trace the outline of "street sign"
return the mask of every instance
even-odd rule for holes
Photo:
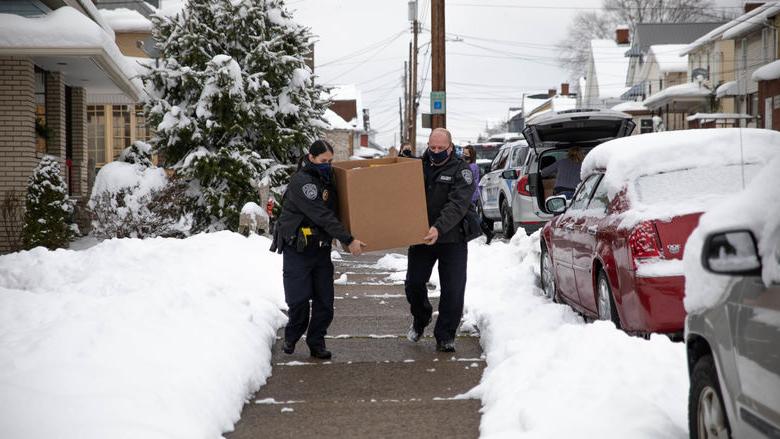
[[[432,91],[430,95],[431,109],[431,114],[446,114],[446,92],[438,91]]]

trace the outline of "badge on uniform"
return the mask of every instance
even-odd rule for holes
[[[467,184],[472,184],[473,180],[473,176],[471,170],[467,169],[465,169],[461,171],[463,177]]]
[[[329,191],[326,189],[324,189],[322,193],[322,196],[323,200],[327,202],[329,197]]]
[[[305,197],[311,200],[313,200],[317,198],[318,190],[316,185],[312,183],[308,183],[310,184],[305,184],[302,188],[303,193]]]

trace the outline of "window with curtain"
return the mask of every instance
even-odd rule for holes
[[[96,167],[101,166],[106,163],[106,146],[105,131],[106,125],[105,110],[103,106],[87,106],[87,134],[88,158],[93,162]]]
[[[47,138],[50,132],[47,127],[46,106],[46,71],[36,68],[35,71],[35,102],[36,124],[36,152],[44,154],[47,150]]]

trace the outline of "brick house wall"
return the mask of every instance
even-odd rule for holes
[[[17,203],[12,207],[13,213],[21,213],[29,177],[37,164],[40,155],[36,154],[35,111],[35,86],[34,65],[30,59],[21,57],[0,57],[0,204],[10,195],[17,195]],[[21,229],[21,225],[18,218],[8,217],[8,209],[3,209],[0,213],[0,253],[16,250]]]

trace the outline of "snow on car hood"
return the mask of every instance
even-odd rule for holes
[[[780,238],[780,171],[780,156],[775,156],[742,192],[729,196],[706,212],[700,219],[699,225],[690,236],[685,247],[683,261],[686,278],[684,306],[688,313],[704,310],[715,305],[724,298],[732,276],[709,273],[703,267],[701,261],[701,253],[705,238],[713,232],[730,230],[747,229],[752,231],[758,242],[758,248],[762,261],[762,280],[768,286],[772,281],[780,283],[780,255],[776,254],[776,246]]]

